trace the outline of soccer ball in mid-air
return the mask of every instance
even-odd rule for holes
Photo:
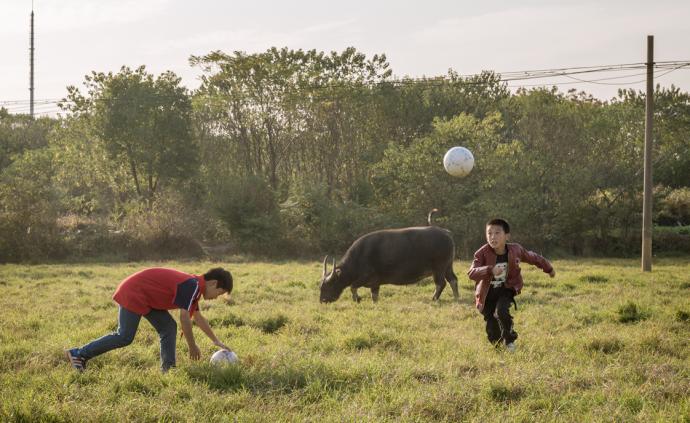
[[[447,151],[443,159],[443,164],[446,172],[455,177],[463,177],[468,175],[474,167],[474,158],[471,152],[466,147],[453,147]]]
[[[216,365],[220,365],[236,363],[238,359],[237,355],[232,351],[222,349],[217,351],[212,355],[210,359],[210,363]]]

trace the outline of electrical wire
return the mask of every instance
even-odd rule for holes
[[[450,77],[444,76],[429,78],[406,78],[373,82],[359,82],[364,86],[374,86],[388,84],[395,86],[417,85],[436,86],[446,85],[450,82],[457,82],[462,85],[485,85],[496,82],[505,83],[507,88],[514,88],[544,86],[556,86],[586,83],[592,84],[621,86],[634,85],[645,81],[646,79],[632,81],[602,82],[645,75],[646,71],[628,75],[591,79],[586,79],[573,76],[578,75],[598,73],[630,71],[646,69],[647,63],[639,62],[621,64],[540,69],[520,71],[498,72],[491,72],[498,77],[498,81],[477,81],[484,73],[477,74],[459,75],[457,81]],[[654,63],[654,77],[657,79],[677,70],[690,67],[690,61],[679,61],[662,61]],[[30,111],[30,100],[0,100],[0,106],[12,113],[25,113]],[[70,101],[63,98],[48,98],[34,100],[34,111],[44,106],[53,106]],[[572,81],[557,81],[549,83],[529,84],[507,84],[513,82],[557,78],[559,77],[571,79]],[[320,89],[335,88],[351,84],[351,82],[340,82],[338,83],[314,84],[310,89]],[[41,113],[51,113],[42,108]],[[55,111],[64,110],[58,107]]]

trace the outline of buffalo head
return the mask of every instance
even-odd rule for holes
[[[327,271],[327,266],[328,256],[325,256],[323,263],[323,272],[320,287],[320,302],[334,302],[340,297],[345,287],[341,282],[341,276],[342,274],[341,269],[336,267],[335,258],[333,258],[333,269],[329,274]]]

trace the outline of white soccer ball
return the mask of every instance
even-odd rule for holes
[[[443,164],[445,169],[451,176],[458,177],[463,177],[468,175],[474,167],[474,158],[471,152],[467,148],[461,147],[453,147],[447,151],[443,159]]]
[[[232,364],[238,361],[238,356],[232,351],[222,349],[217,351],[211,356],[210,361],[211,364],[218,365]]]

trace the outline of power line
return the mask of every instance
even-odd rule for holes
[[[554,86],[568,85],[585,83],[620,86],[632,85],[644,82],[644,80],[613,82],[615,83],[601,82],[617,79],[623,79],[643,75],[642,73],[593,79],[578,78],[572,75],[577,75],[610,72],[632,71],[646,68],[646,62],[609,65],[586,66],[502,72],[493,72],[498,78],[498,83],[505,82],[507,87],[512,88],[543,86],[547,85]],[[476,74],[458,75],[459,80],[455,81],[447,76],[428,78],[405,78],[394,80],[386,80],[370,83],[360,82],[364,86],[372,86],[390,84],[397,86],[413,85],[418,84],[430,86],[441,86],[455,82],[464,85],[485,85],[490,82],[471,80],[482,77],[484,73]],[[676,70],[690,67],[690,61],[663,61],[654,63],[656,78],[660,78]],[[31,106],[31,100],[5,100],[0,102],[0,106],[14,113],[21,113]],[[574,81],[530,84],[508,84],[508,82],[526,81],[550,78],[565,77]],[[38,106],[53,105],[63,102],[70,102],[63,98],[49,98],[33,100],[33,104]],[[341,82],[334,84],[314,85],[308,88],[317,89],[327,89],[349,84],[353,82]],[[657,75],[662,69],[667,71]]]

